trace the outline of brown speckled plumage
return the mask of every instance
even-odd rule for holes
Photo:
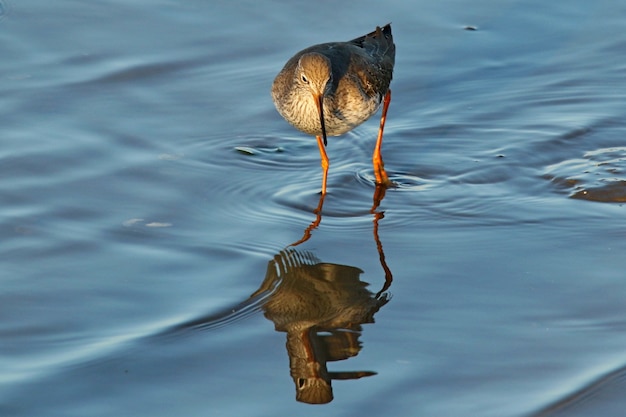
[[[305,49],[294,55],[275,78],[272,88],[273,101],[279,113],[291,124],[299,130],[317,137],[324,173],[322,185],[322,193],[326,193],[326,181],[329,162],[325,150],[328,136],[335,136],[343,134],[353,129],[371,117],[384,101],[383,112],[379,134],[373,158],[374,168],[377,183],[385,185],[391,184],[384,170],[380,150],[386,113],[390,98],[389,86],[391,81],[395,60],[395,50],[390,23],[366,35],[347,42],[334,42],[315,45]]]
[[[391,81],[395,58],[395,51],[390,24],[369,34],[347,42],[336,42],[314,45],[299,52],[290,59],[275,79],[272,88],[272,96],[278,112],[293,126],[306,133],[313,135],[322,135],[318,112],[310,88],[316,88],[322,95],[327,136],[336,136],[346,133],[362,123],[374,114],[379,107]],[[302,80],[303,73],[309,82],[308,84]]]

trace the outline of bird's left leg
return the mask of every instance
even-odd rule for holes
[[[376,178],[376,183],[380,185],[387,186],[392,184],[387,175],[384,169],[384,165],[381,154],[382,141],[387,112],[391,98],[391,90],[388,90],[384,97],[382,114],[380,124],[377,140],[372,158],[373,162],[374,173]]]

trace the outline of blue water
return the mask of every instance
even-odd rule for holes
[[[8,416],[264,416],[268,415],[557,416],[621,416],[626,406],[626,279],[626,173],[626,59],[626,4],[612,1],[553,3],[526,1],[363,2],[358,5],[329,2],[200,2],[0,0],[0,414]],[[274,77],[293,53],[315,43],[352,39],[392,21],[397,57],[383,148],[386,170],[396,184],[375,207],[371,155],[378,126],[378,116],[343,137],[329,138],[329,192],[317,217],[321,172],[315,140],[293,129],[275,111],[269,92]],[[317,325],[309,350],[335,352],[322,361],[332,377],[332,402],[315,406],[296,400],[297,379],[292,379],[286,328]],[[314,222],[309,239],[281,255]],[[316,310],[325,310],[324,319],[311,317]],[[308,339],[297,332],[301,348]]]

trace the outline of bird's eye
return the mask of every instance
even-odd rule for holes
[[[301,79],[303,83],[308,84],[309,82],[308,78],[303,74],[301,74]]]

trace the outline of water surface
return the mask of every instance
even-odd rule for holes
[[[12,416],[324,415],[619,416],[624,408],[626,224],[624,213],[626,152],[624,30],[625,6],[608,0],[546,4],[537,1],[415,2],[362,3],[359,7],[333,3],[236,2],[104,1],[91,4],[71,1],[0,0],[0,223],[2,268],[0,274],[0,412]],[[321,172],[315,140],[292,129],[275,111],[268,92],[274,76],[292,54],[313,43],[351,39],[391,21],[398,52],[383,151],[388,175],[397,183],[377,205],[370,160],[378,125],[377,116],[352,132],[329,141],[329,193],[317,217]],[[295,395],[300,381],[294,371],[302,352],[314,352],[332,388],[332,401],[314,407]],[[313,222],[309,239],[293,248]]]

